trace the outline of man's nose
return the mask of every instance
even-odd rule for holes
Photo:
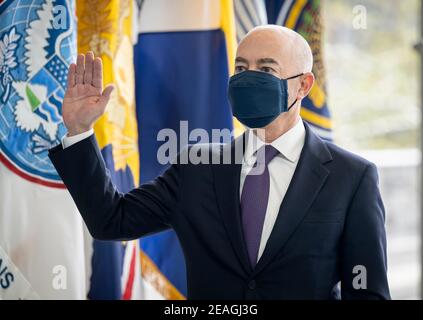
[[[249,71],[260,71],[260,69],[258,65],[250,65],[248,68]]]

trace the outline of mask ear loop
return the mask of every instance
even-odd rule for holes
[[[294,76],[284,79],[284,80],[288,80],[296,78],[300,76],[304,75],[304,73],[299,73],[301,74],[298,74]]]
[[[300,76],[304,75],[304,73],[299,73],[301,74],[298,74],[294,76],[284,79],[284,80],[288,80],[296,78]],[[288,111],[295,105],[298,100],[299,99],[295,99],[295,101],[288,107],[287,111]]]
[[[295,104],[298,100],[299,99],[295,99],[295,101],[288,107],[287,111],[289,111]]]

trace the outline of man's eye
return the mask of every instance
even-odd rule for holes
[[[236,66],[235,68],[235,72],[238,73],[245,71],[247,69],[243,66]]]
[[[275,71],[271,68],[269,67],[262,67],[261,70],[262,72],[271,73]]]

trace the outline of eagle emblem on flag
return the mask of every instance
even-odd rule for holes
[[[0,22],[0,159],[11,170],[28,180],[52,187],[64,187],[56,171],[47,156],[48,150],[59,143],[66,130],[62,121],[61,112],[61,106],[67,83],[67,70],[72,58],[76,56],[75,47],[74,23],[73,17],[69,15],[73,9],[68,1],[50,1],[34,0],[32,1],[5,1],[0,6],[0,14],[6,10],[11,12],[2,15],[6,18]]]

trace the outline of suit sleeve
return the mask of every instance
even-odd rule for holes
[[[68,189],[92,236],[101,240],[126,240],[133,239],[156,232],[164,230],[170,227],[170,217],[178,205],[180,178],[180,165],[174,164],[161,176],[149,183],[143,185],[125,194],[118,191],[111,180],[110,174],[106,166],[94,136],[93,135],[65,149],[60,145],[50,150],[49,156],[57,171]]]
[[[370,163],[366,168],[349,207],[346,218],[341,246],[341,291],[342,299],[390,299],[390,295],[387,277],[387,268],[385,222],[385,213],[383,204],[378,187],[378,176],[376,166]]]

